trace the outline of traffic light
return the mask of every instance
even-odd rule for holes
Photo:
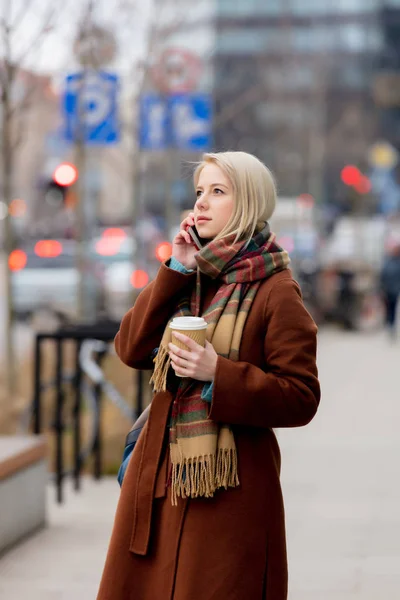
[[[371,183],[368,177],[363,174],[356,166],[352,165],[346,165],[341,172],[341,180],[346,186],[353,187],[355,191],[361,194],[368,194],[371,190]]]
[[[67,199],[70,192],[69,189],[78,180],[78,170],[72,163],[63,162],[56,167],[53,173],[52,178],[45,183],[43,188],[45,201],[52,206],[61,206],[68,203]]]
[[[78,177],[78,170],[73,164],[69,163],[62,163],[55,168],[53,175],[53,179],[56,184],[62,187],[68,187],[72,185],[77,181]]]
[[[356,166],[352,165],[346,165],[341,172],[341,179],[344,184],[350,186],[356,186],[360,182],[362,175],[360,171]]]

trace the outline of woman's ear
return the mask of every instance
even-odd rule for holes
[[[266,221],[261,221],[257,223],[255,233],[260,233],[264,228],[266,224]]]

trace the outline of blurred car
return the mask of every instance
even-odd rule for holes
[[[14,311],[17,318],[26,319],[40,311],[47,311],[56,315],[61,319],[72,319],[76,317],[79,274],[77,267],[77,243],[73,240],[39,240],[15,250],[10,257],[10,267],[12,271],[12,288]],[[105,317],[119,319],[132,301],[132,288],[130,277],[133,270],[132,256],[134,241],[127,237],[117,240],[115,236],[99,236],[86,244],[84,286],[90,305],[101,311]]]
[[[78,273],[75,266],[76,244],[68,240],[38,240],[38,241],[14,250],[10,257],[10,267],[12,271],[12,288],[14,311],[17,318],[27,318],[37,311],[44,309],[50,310],[55,313],[72,316],[76,309],[76,295],[78,283]]]

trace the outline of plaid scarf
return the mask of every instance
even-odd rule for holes
[[[247,245],[244,241],[234,243],[235,233],[217,241],[210,241],[196,256],[198,267],[196,285],[191,297],[183,298],[172,318],[179,316],[200,316],[201,284],[200,273],[219,280],[221,284],[210,305],[202,316],[208,322],[207,337],[219,355],[235,361],[239,358],[240,343],[246,320],[261,282],[275,273],[287,268],[290,261],[288,253],[276,244],[274,236],[267,223],[263,230],[254,236]],[[177,504],[177,497],[212,497],[218,488],[235,487],[239,485],[236,448],[233,433],[228,425],[218,424],[209,419],[209,403],[201,398],[204,383],[190,379],[181,379],[172,409],[170,432],[170,449],[172,468],[172,503]],[[170,362],[168,344],[171,340],[171,330],[167,324],[158,353],[155,359],[155,368],[151,381],[156,392],[165,391]]]

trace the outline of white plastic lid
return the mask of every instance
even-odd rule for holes
[[[174,318],[170,324],[170,328],[174,329],[191,330],[201,330],[207,328],[207,323],[204,318],[200,317],[195,317],[187,316],[185,317],[178,317]]]

